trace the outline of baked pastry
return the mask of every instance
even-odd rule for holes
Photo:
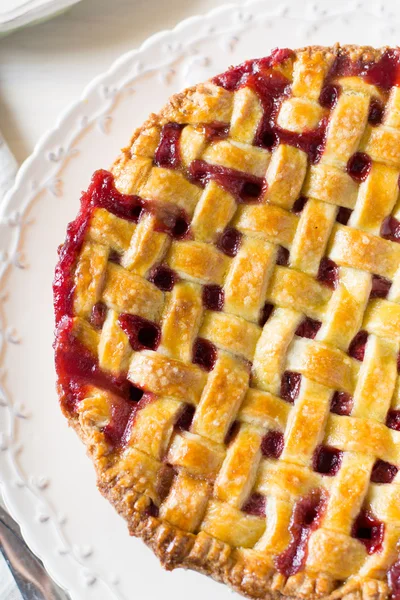
[[[203,571],[251,598],[310,597],[369,599],[400,598],[400,474],[400,386],[399,382],[400,302],[400,86],[400,50],[337,46],[274,51],[269,57],[247,62],[172,98],[165,108],[139,128],[110,171],[96,171],[61,250],[54,285],[58,387],[62,410],[87,447],[97,471],[99,488],[127,521],[131,534],[142,537],[168,569],[181,566]]]

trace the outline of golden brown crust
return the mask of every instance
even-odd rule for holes
[[[98,489],[127,522],[130,534],[136,537],[140,537],[159,559],[163,567],[169,570],[182,567],[198,571],[228,585],[234,590],[250,599],[275,600],[294,600],[300,598],[317,598],[321,600],[382,600],[388,597],[388,585],[380,580],[357,578],[343,585],[322,572],[314,575],[302,572],[288,578],[277,572],[274,567],[251,550],[232,549],[229,545],[213,538],[204,532],[194,535],[183,531],[158,518],[148,514],[149,498],[133,489],[122,490],[114,487],[105,475],[111,463],[103,456],[99,461],[97,446],[91,444],[76,418],[70,418],[69,423],[87,447],[88,454],[95,464],[98,478]]]
[[[389,596],[388,585],[381,580],[357,577],[348,580],[345,584],[324,573],[303,572],[286,578],[277,571],[273,565],[253,550],[234,548],[202,531],[196,535],[182,530],[149,514],[150,496],[135,489],[135,484],[125,487],[110,476],[113,464],[112,456],[108,455],[107,446],[94,434],[86,432],[76,417],[68,419],[87,447],[97,471],[99,489],[127,522],[131,535],[142,538],[158,557],[165,568],[170,569],[181,567],[197,570],[227,584],[240,593],[253,599],[276,600],[283,598],[321,598],[333,600],[383,600]],[[153,132],[172,120],[181,123],[200,122],[198,115],[203,110],[207,113],[218,95],[218,104],[221,115],[217,120],[223,121],[224,107],[223,96],[227,93],[210,82],[189,88],[173,96],[159,114],[152,114],[145,123],[134,132],[130,142],[111,168],[116,177],[123,176],[132,158],[132,147],[137,143],[152,144]],[[387,48],[376,49],[366,46],[336,45],[329,48],[318,46],[302,48],[295,55],[303,54],[311,57],[319,54],[326,60],[339,55],[348,56],[351,60],[378,61]],[[328,292],[317,284],[305,290],[308,300],[314,293],[317,319],[322,296],[325,303]],[[343,374],[343,388],[352,393],[354,389],[349,366],[349,374]],[[326,352],[327,360],[335,360],[334,352],[328,348]],[[139,153],[146,161],[146,150]],[[345,189],[349,197],[350,183]],[[144,161],[140,168],[147,169]]]

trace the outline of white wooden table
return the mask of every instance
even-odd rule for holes
[[[9,146],[19,163],[29,156],[41,135],[54,125],[59,115],[73,101],[78,98],[86,84],[97,75],[105,71],[118,56],[127,51],[137,47],[150,35],[162,29],[171,28],[184,18],[206,12],[226,2],[226,0],[84,0],[64,14],[45,23],[20,30],[0,39],[0,128]],[[0,600],[20,600],[21,596],[16,589],[0,554]]]

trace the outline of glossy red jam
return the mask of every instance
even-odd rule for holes
[[[102,329],[107,313],[107,309],[106,305],[102,302],[98,302],[93,306],[90,317],[90,322],[92,326],[96,329]]]
[[[97,357],[92,354],[89,349],[80,342],[75,336],[73,332],[73,320],[65,316],[58,326],[55,346],[57,371],[60,379],[68,382],[71,377],[71,386],[78,382],[80,385],[91,384],[98,385],[117,394],[122,392],[125,396],[127,389],[126,382],[112,376],[101,371],[98,365]]]
[[[391,87],[400,85],[400,53],[398,49],[388,49],[376,63],[372,63],[364,67],[362,73],[368,83],[388,91]]]
[[[324,285],[334,290],[337,286],[338,280],[338,267],[335,262],[325,256],[321,261],[317,277],[317,280]]]
[[[225,436],[224,440],[224,444],[227,446],[231,444],[235,439],[240,429],[240,422],[236,420],[234,420],[231,424]]]
[[[188,174],[193,182],[197,183],[204,187],[212,179],[219,185],[225,189],[235,197],[238,202],[253,202],[258,200],[258,198],[263,192],[266,187],[266,184],[263,178],[257,177],[250,174],[219,165],[213,165],[201,160],[194,160],[190,165]]]
[[[111,406],[111,416],[110,423],[103,428],[103,432],[108,442],[115,447],[119,446],[126,430],[129,419],[134,409],[133,405],[122,398],[113,398]]]
[[[327,84],[322,88],[321,93],[319,99],[319,103],[325,108],[332,110],[336,104],[342,88],[338,85],[332,84]]]
[[[278,248],[276,264],[282,266],[287,266],[289,263],[289,251],[285,248],[283,246],[279,246]]]
[[[351,413],[354,401],[351,395],[341,391],[336,391],[332,398],[330,410],[332,413],[337,414],[343,416],[349,416]]]
[[[149,503],[149,504],[145,511],[144,511],[146,515],[157,518],[159,515],[159,508],[151,499]]]
[[[160,141],[155,153],[154,162],[159,167],[176,169],[181,166],[180,147],[179,143],[183,126],[177,123],[168,123],[163,126],[161,132]]]
[[[148,320],[135,315],[125,314],[121,314],[118,319],[119,325],[128,337],[131,346],[133,350],[138,351],[146,349],[156,350],[160,342],[161,332],[159,326]]]
[[[161,265],[162,266],[155,267],[150,274],[149,279],[155,285],[162,291],[166,292],[172,290],[174,286],[178,279],[178,277],[176,273],[168,267]]]
[[[386,298],[390,290],[391,286],[391,281],[381,276],[373,275],[372,280],[372,286],[370,294],[370,299],[377,298]]]
[[[362,509],[353,525],[351,535],[362,543],[365,547],[368,554],[372,554],[381,551],[384,535],[384,524],[375,517],[370,510]]]
[[[290,403],[294,403],[299,394],[301,382],[301,374],[287,371],[283,375],[281,381],[280,397]]]
[[[266,183],[261,184],[261,182],[254,182],[248,181],[244,183],[240,196],[242,203],[249,203],[257,201],[262,192],[266,189]]]
[[[188,219],[184,216],[178,216],[175,221],[175,223],[173,227],[172,226],[171,235],[176,239],[182,239],[188,236],[189,228],[189,224]]]
[[[130,385],[129,390],[129,399],[133,402],[137,403],[141,400],[144,394],[143,390],[133,385]]]
[[[268,458],[273,458],[278,459],[282,453],[284,446],[284,437],[282,433],[278,431],[269,431],[262,439],[261,445],[261,449],[262,455]]]
[[[275,561],[276,569],[287,577],[294,575],[300,571],[304,566],[307,556],[307,550],[308,542],[311,532],[318,528],[324,511],[326,500],[321,491],[317,490],[307,496],[300,499],[295,506],[290,525],[291,542],[288,547]]]
[[[314,339],[319,330],[321,326],[321,322],[310,318],[306,318],[298,327],[296,331],[296,335],[300,337],[304,337],[310,339]]]
[[[399,243],[400,241],[400,222],[393,217],[389,216],[383,221],[380,233],[382,237],[391,241]]]
[[[195,411],[195,407],[189,404],[185,404],[185,405],[175,425],[176,429],[184,430],[188,431],[190,429],[193,419]]]
[[[398,49],[388,49],[377,62],[372,62],[366,63],[361,60],[353,61],[346,55],[339,55],[335,60],[328,76],[330,80],[336,78],[354,76],[359,76],[364,78],[366,82],[386,90],[400,83],[400,54]]]
[[[359,331],[353,339],[350,345],[348,353],[352,357],[362,362],[364,359],[366,345],[368,338],[368,332],[364,331]]]
[[[371,482],[377,483],[388,484],[392,482],[398,471],[398,468],[394,465],[384,461],[378,459],[375,463],[371,475]]]
[[[265,517],[266,513],[266,497],[258,493],[253,493],[246,502],[243,506],[241,510],[246,513],[251,515],[260,517],[261,518]]]
[[[232,257],[236,256],[241,244],[242,236],[241,232],[236,229],[232,227],[229,227],[221,234],[217,241],[217,246],[222,252],[228,256]]]
[[[276,125],[276,120],[283,98],[289,94],[290,88],[290,82],[282,73],[273,70],[268,63],[268,59],[262,59],[259,61],[253,61],[251,70],[238,87],[247,86],[254,90],[258,96],[263,107],[263,115],[256,134],[255,141],[256,145],[272,150],[276,147],[279,142],[278,128]],[[285,133],[283,129],[279,131]]]
[[[271,126],[264,126],[264,130],[259,131],[259,145],[264,146],[272,150],[279,144],[283,144],[292,146],[306,153],[311,163],[317,163],[320,159],[324,150],[326,137],[326,132],[328,124],[328,118],[323,118],[315,129],[298,133],[293,132],[283,129],[277,125]]]
[[[370,104],[368,118],[369,123],[374,126],[376,126],[382,123],[384,111],[384,107],[382,103],[376,98],[372,98]]]
[[[249,60],[237,66],[231,68],[213,79],[214,83],[230,91],[235,91],[242,87],[250,85],[256,86],[258,84],[261,89],[264,87],[269,91],[273,91],[276,95],[283,92],[288,85],[288,81],[284,76],[274,72],[272,68],[286,60],[294,57],[293,51],[289,49],[275,49],[270,56],[261,59]]]
[[[337,222],[343,225],[347,225],[348,222],[352,212],[352,210],[344,207],[340,207],[337,214],[336,219]]]
[[[259,326],[263,327],[270,317],[272,313],[274,307],[271,303],[266,303],[263,307],[261,311],[259,322]]]
[[[343,452],[335,448],[328,446],[321,445],[314,451],[313,462],[313,469],[317,472],[329,476],[333,476],[337,474],[340,468],[342,460]]]
[[[366,154],[361,152],[357,152],[351,156],[347,164],[347,172],[355,181],[360,182],[364,181],[367,177],[371,169],[372,163],[372,159]]]
[[[217,359],[217,350],[215,346],[210,342],[202,338],[198,338],[194,344],[193,355],[192,359],[193,363],[198,365],[207,371],[211,371],[214,367]]]
[[[300,214],[304,208],[308,200],[308,198],[304,196],[300,196],[294,203],[292,208],[292,212],[296,214]]]
[[[222,288],[217,285],[211,284],[203,287],[202,298],[204,307],[209,310],[216,311],[220,311],[223,309],[224,301],[224,292]]]
[[[204,131],[206,140],[209,144],[214,141],[218,141],[228,138],[229,134],[230,125],[226,123],[220,122],[209,123],[204,125]]]
[[[400,431],[400,410],[390,410],[387,415],[386,422],[387,427],[388,427],[397,431]]]

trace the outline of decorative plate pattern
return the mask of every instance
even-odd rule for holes
[[[143,121],[151,110],[157,111],[171,94],[251,57],[266,55],[274,45],[297,47],[308,44],[359,43],[377,46],[396,43],[396,23],[400,16],[400,9],[380,2],[336,2],[333,8],[326,2],[301,2],[289,0],[278,5],[271,0],[261,0],[239,5],[231,5],[215,10],[205,17],[194,17],[180,24],[175,30],[162,32],[152,37],[138,50],[121,57],[108,72],[91,83],[80,100],[65,113],[55,128],[44,137],[19,172],[15,186],[6,198],[0,218],[0,478],[7,507],[20,524],[28,544],[42,558],[53,577],[69,591],[73,600],[127,599],[133,596],[153,598],[170,595],[179,600],[186,597],[189,586],[194,600],[216,591],[217,584],[192,572],[165,573],[140,541],[130,539],[121,520],[96,490],[94,472],[73,432],[67,430],[57,402],[52,347],[53,314],[51,286],[58,244],[64,239],[66,224],[77,212],[80,190],[86,188],[93,170],[110,164],[135,127]],[[220,599],[231,597],[231,592],[221,586],[218,592]]]

